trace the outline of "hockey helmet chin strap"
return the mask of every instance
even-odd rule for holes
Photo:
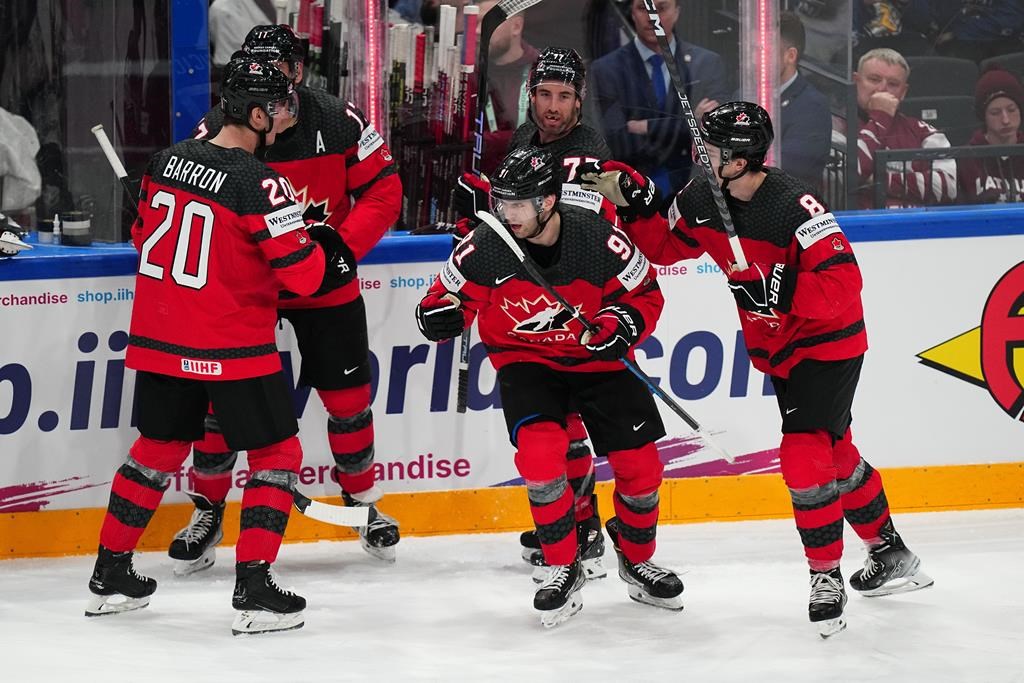
[[[259,150],[266,147],[266,138],[273,128],[273,118],[269,111],[264,106],[258,105],[252,105],[249,109],[245,122],[247,127],[258,135],[258,143],[256,149]],[[261,130],[254,127],[250,122],[252,111],[257,108],[264,112],[267,116],[268,120],[268,124],[267,128]]]
[[[722,191],[726,192],[730,182],[739,179],[748,173],[751,169],[751,163],[749,159],[746,159],[748,163],[741,172],[734,176],[725,176],[723,173],[724,169],[734,158],[731,150],[723,148],[719,148],[720,154],[720,159],[717,174],[723,181],[721,187]],[[737,157],[741,159],[746,157]]]

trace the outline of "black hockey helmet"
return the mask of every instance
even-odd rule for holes
[[[276,25],[259,25],[250,30],[243,43],[242,49],[252,56],[272,62],[287,62],[294,75],[296,64],[303,62],[307,53],[307,41],[297,35],[291,27],[286,24]]]
[[[562,182],[560,165],[550,153],[534,146],[528,145],[515,150],[505,157],[491,177],[491,197],[493,201],[522,200],[541,198],[552,194],[560,196]]]
[[[557,82],[573,88],[581,100],[586,96],[586,70],[582,57],[574,49],[561,47],[548,47],[543,49],[532,66],[527,81],[528,89],[531,93],[541,82]]]
[[[774,139],[774,131],[768,112],[757,104],[744,101],[735,101],[723,104],[704,114],[702,118],[702,124],[707,142],[721,150],[721,162],[723,166],[735,158],[748,159],[750,170],[758,170],[762,167],[768,151]]]
[[[249,114],[254,107],[259,107],[272,117],[278,113],[278,103],[285,101],[292,116],[297,115],[297,98],[292,81],[286,76],[271,62],[249,57],[232,60],[225,68],[221,86],[221,106],[225,119],[248,124]]]

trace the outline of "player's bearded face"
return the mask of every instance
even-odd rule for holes
[[[571,87],[559,84],[542,83],[535,88],[531,97],[535,122],[543,136],[550,138],[563,135],[573,127],[578,122],[580,103],[575,90]]]

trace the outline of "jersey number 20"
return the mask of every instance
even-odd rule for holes
[[[164,206],[167,210],[164,219],[152,234],[146,239],[141,248],[139,274],[159,280],[163,280],[165,268],[150,260],[152,251],[157,244],[170,230],[173,225],[178,224],[179,228],[171,268],[171,278],[179,285],[195,289],[201,289],[207,284],[210,246],[214,217],[212,209],[204,203],[194,200],[186,203],[180,216],[176,215],[176,197],[171,193],[161,190],[154,195],[150,205],[154,210]],[[193,235],[197,227],[199,240],[198,257],[195,262],[195,272],[189,272],[185,269],[188,263]]]

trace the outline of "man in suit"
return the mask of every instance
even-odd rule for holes
[[[830,109],[826,97],[806,80],[798,71],[798,66],[805,49],[805,30],[798,16],[791,12],[782,12],[779,19],[781,39],[779,84],[781,89],[779,99],[781,127],[781,168],[817,190],[821,185],[823,169],[828,159],[832,126]]]
[[[635,40],[591,63],[591,89],[595,93],[603,130],[616,159],[625,162],[653,179],[664,196],[671,196],[685,184],[692,168],[691,137],[679,102],[660,52],[654,29],[642,0],[632,0],[631,12],[638,33]],[[655,0],[661,25],[670,37],[670,46],[691,106],[698,118],[727,99],[730,92],[723,61],[718,54],[676,39],[673,30],[679,15],[678,0]]]

